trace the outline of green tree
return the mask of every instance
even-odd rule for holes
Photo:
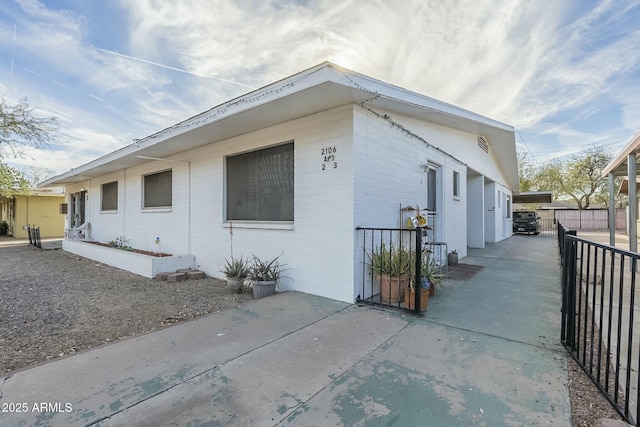
[[[567,159],[557,159],[543,166],[537,170],[534,180],[536,188],[541,191],[552,191],[555,199],[567,196],[574,200],[577,204],[579,209],[588,209],[592,201],[596,199],[608,206],[609,201],[608,194],[608,177],[602,177],[602,170],[610,163],[612,156],[603,146],[595,146],[585,150],[580,154]]]
[[[535,176],[535,169],[529,160],[529,156],[527,150],[523,147],[519,146],[517,150],[517,159],[519,175],[519,180],[520,192],[527,192],[531,191],[535,184],[534,180]]]
[[[12,197],[19,194],[28,194],[30,190],[30,182],[17,170],[5,164],[0,164],[0,197]]]

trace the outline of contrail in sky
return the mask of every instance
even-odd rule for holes
[[[196,73],[194,72],[166,65],[143,59],[123,54],[110,50],[99,48],[97,48],[98,50],[117,56],[141,62],[171,70],[196,76],[205,78],[209,78],[221,81],[227,83],[233,84],[245,87],[251,89],[256,89],[254,87],[238,82],[218,77]]]

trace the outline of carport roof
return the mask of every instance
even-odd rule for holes
[[[513,194],[513,203],[552,203],[552,191],[541,191],[539,192],[523,192],[519,194]]]
[[[636,155],[636,165],[640,166],[640,156],[638,155],[640,152],[640,133],[637,133],[630,141],[627,145],[617,156],[613,161],[609,163],[602,172],[603,178],[613,171],[614,176],[628,176],[628,155],[635,151]]]

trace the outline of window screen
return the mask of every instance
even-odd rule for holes
[[[101,189],[102,198],[101,203],[101,210],[104,211],[113,210],[117,210],[118,200],[118,181],[102,184]]]
[[[294,146],[292,142],[283,145],[228,157],[226,161],[227,173],[227,220],[234,220],[290,221],[294,220]]]
[[[145,208],[156,207],[172,207],[172,170],[168,170],[161,172],[143,176],[143,205]]]

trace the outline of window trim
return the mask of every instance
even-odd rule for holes
[[[168,168],[166,169],[160,170],[144,174],[141,175],[141,210],[149,212],[169,212],[172,210],[173,202],[173,168]],[[167,172],[171,172],[171,205],[155,206],[145,206],[146,202],[145,197],[146,177],[161,174]]]
[[[118,211],[118,207],[119,189],[118,180],[107,182],[101,184],[100,189],[100,213],[113,213]],[[104,209],[104,185],[115,184],[116,190],[115,188],[116,195],[115,204],[115,208],[110,208]]]
[[[223,226],[229,227],[264,229],[285,229],[283,230],[293,229],[293,225],[295,220],[295,167],[296,169],[295,157],[296,147],[294,139],[293,139],[269,145],[257,147],[244,151],[228,154],[224,156],[224,190],[223,217],[224,219]],[[285,146],[286,145],[291,145],[291,151],[293,156],[292,171],[293,176],[292,197],[292,219],[284,219],[280,220],[276,219],[239,219],[229,218],[229,169],[228,162],[229,158],[255,153]]]

